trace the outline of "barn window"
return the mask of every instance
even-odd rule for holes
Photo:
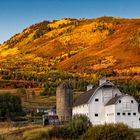
[[[131,100],[131,103],[133,103],[133,100]]]
[[[119,111],[118,113],[117,111],[117,115],[120,115]]]
[[[140,122],[140,117],[139,120]]]
[[[128,115],[131,115],[131,113],[128,113]]]
[[[133,113],[133,115],[136,115],[136,113]]]
[[[98,114],[95,114],[95,117],[98,117]]]
[[[95,102],[98,102],[100,100],[97,98],[95,98]]]
[[[125,115],[125,113],[122,114]]]
[[[121,100],[119,100],[119,103],[121,103]]]

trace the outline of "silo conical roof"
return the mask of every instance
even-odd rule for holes
[[[68,83],[64,82],[58,86],[58,88],[63,89],[71,89],[71,87]]]

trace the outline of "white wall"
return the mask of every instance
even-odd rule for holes
[[[116,96],[119,96],[123,94],[119,91],[119,89],[115,87],[102,87],[102,99],[105,105],[111,98],[112,98]]]
[[[96,93],[92,98],[89,103],[89,113],[90,111],[89,116],[90,120],[94,126],[94,124],[104,124],[106,122],[105,111],[105,106],[104,106],[111,98],[115,97],[116,93],[118,95],[122,95],[122,93],[115,87],[100,87],[102,88],[98,89]],[[99,99],[98,103],[97,101],[96,103],[95,99]],[[98,114],[98,117],[94,115],[97,114]]]
[[[82,114],[88,116],[89,116],[88,104],[84,104],[79,106],[73,107],[72,114],[74,115],[78,114]]]
[[[115,105],[108,105],[110,106],[105,106],[105,122],[108,123],[115,123]]]
[[[130,96],[125,96],[121,98],[121,103],[118,102],[116,105],[105,106],[106,103],[117,94],[117,96],[122,95],[122,93],[115,87],[100,87],[96,92],[96,94],[92,96],[92,97],[87,104],[81,105],[74,107],[73,108],[73,115],[79,114],[83,114],[88,116],[93,125],[98,124],[104,124],[105,122],[110,123],[114,123],[121,122],[125,123],[129,126],[135,128],[140,128],[140,120],[139,122],[140,115],[138,111],[138,104],[134,98]],[[98,99],[98,101],[95,101],[95,99]],[[133,100],[133,103],[131,103],[131,100]],[[117,113],[120,113],[120,115],[117,115]],[[131,115],[128,115],[128,113],[131,113]],[[136,115],[133,115],[133,113],[136,113]],[[125,113],[125,115],[122,114]],[[96,116],[97,115],[99,116]]]
[[[89,110],[90,114],[89,112],[89,118],[93,125],[95,124],[99,124],[102,123],[103,119],[104,121],[104,109],[102,99],[102,91],[100,88],[92,98],[89,104]],[[98,101],[95,101],[95,99],[98,99]],[[98,116],[94,116],[97,114],[98,114]]]
[[[140,115],[138,111],[138,104],[135,99],[131,96],[125,96],[120,99],[121,101],[121,103],[118,102],[115,107],[116,112],[115,114],[115,118],[116,122],[121,122],[126,123],[129,127],[136,128],[140,128],[140,120],[139,122]],[[117,115],[117,113],[120,113],[120,115]],[[136,115],[132,114],[135,113],[136,113]],[[130,102],[133,101],[133,103]],[[125,113],[125,115],[122,114]],[[130,115],[127,114],[130,113]]]

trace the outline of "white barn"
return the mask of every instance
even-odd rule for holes
[[[138,103],[132,96],[125,94],[121,93],[117,87],[112,83],[111,82],[106,80],[106,78],[102,78],[99,83],[99,86],[96,88],[92,89],[88,89],[88,91],[82,94],[75,102],[73,108],[73,115],[79,114],[83,114],[89,117],[90,120],[93,125],[99,124],[110,123],[116,123],[121,122],[126,124],[130,127],[135,128],[140,128],[140,114],[138,110]]]

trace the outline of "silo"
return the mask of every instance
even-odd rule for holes
[[[63,83],[57,87],[56,92],[56,112],[58,116],[60,121],[63,122],[68,121],[70,120],[72,116],[72,112],[73,98],[73,91],[71,87],[68,83]]]

